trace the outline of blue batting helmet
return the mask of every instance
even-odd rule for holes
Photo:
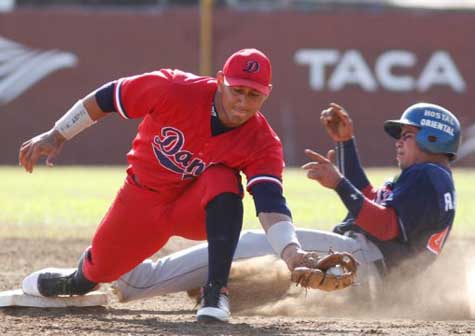
[[[391,120],[385,121],[384,126],[385,131],[392,137],[396,139],[400,139],[402,127],[406,125],[414,126],[420,129],[416,136],[416,142],[419,147],[431,153],[436,153],[447,154],[452,161],[456,156],[460,141],[460,124],[457,118],[448,110],[438,105],[426,103],[417,103],[407,108],[404,112],[399,120]]]

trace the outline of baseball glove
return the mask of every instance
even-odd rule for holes
[[[301,266],[295,268],[291,274],[291,281],[305,288],[319,289],[325,291],[333,291],[345,288],[351,285],[355,282],[358,263],[356,259],[349,253],[345,252],[334,252],[330,250],[328,255],[324,256],[320,256],[314,252],[310,252],[305,256]]]

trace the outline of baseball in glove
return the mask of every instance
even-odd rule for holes
[[[301,266],[295,268],[291,274],[291,281],[305,288],[319,289],[325,291],[333,291],[345,288],[351,285],[355,282],[358,263],[356,259],[349,253],[345,252],[334,252],[330,250],[328,255],[324,256],[320,256],[314,252],[310,252],[305,256]]]

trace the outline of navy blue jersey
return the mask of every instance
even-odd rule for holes
[[[397,214],[400,230],[400,236],[390,241],[380,241],[369,237],[380,249],[384,256],[388,267],[398,264],[404,259],[417,256],[422,253],[433,257],[439,254],[452,227],[455,214],[455,191],[451,173],[448,168],[432,163],[422,163],[413,165],[403,170],[401,174],[394,182],[388,183],[378,192],[376,201],[382,205],[394,208]]]

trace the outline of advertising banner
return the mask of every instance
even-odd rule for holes
[[[475,113],[473,109],[475,77],[475,45],[469,41],[475,30],[475,13],[452,12],[368,11],[286,11],[264,12],[234,11],[220,8],[214,11],[212,52],[214,71],[220,70],[225,59],[237,49],[252,47],[260,49],[270,57],[273,67],[273,91],[262,111],[283,141],[287,165],[300,165],[306,161],[302,150],[309,148],[325,153],[333,146],[319,122],[319,112],[331,102],[336,102],[347,108],[353,119],[362,160],[365,166],[386,166],[395,164],[394,141],[385,134],[382,127],[384,120],[398,118],[409,105],[422,101],[440,104],[454,112],[462,123],[466,140],[461,165],[473,163]],[[21,10],[0,14],[0,139],[3,148],[0,164],[16,164],[19,147],[23,141],[52,127],[54,123],[75,101],[109,81],[162,68],[175,68],[194,73],[198,72],[200,61],[199,13],[197,8],[187,7],[152,12],[73,9]],[[125,155],[135,134],[139,120],[124,120],[115,114],[87,130],[66,144],[58,162],[65,164],[126,164]]]

